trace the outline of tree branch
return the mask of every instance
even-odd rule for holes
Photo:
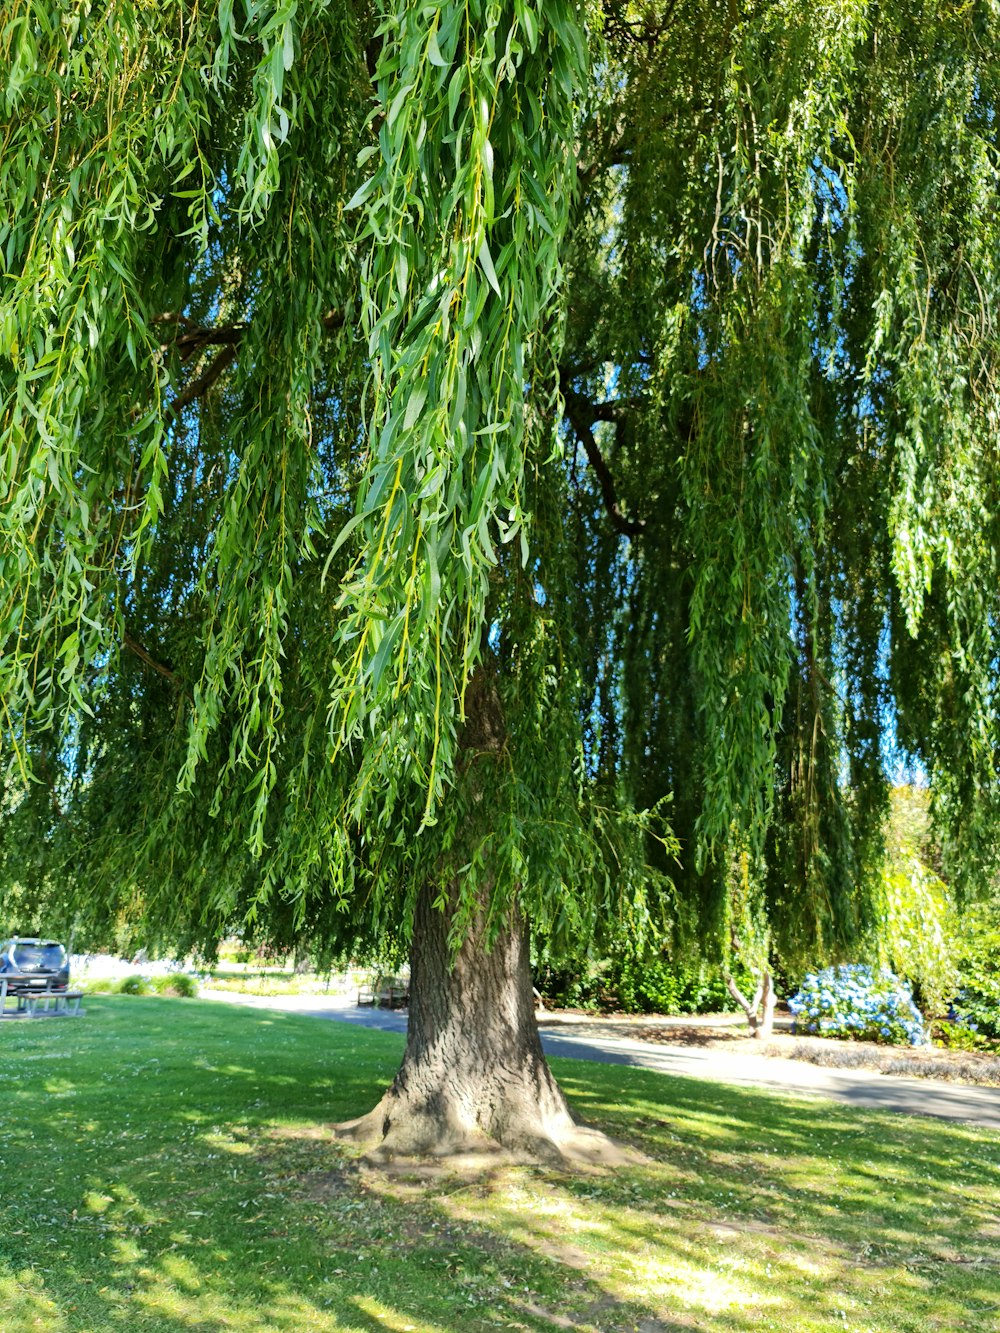
[[[237,348],[234,344],[225,347],[209,364],[203,372],[191,381],[185,388],[168,406],[164,414],[167,424],[175,419],[181,411],[206,392],[219,378],[225,370],[236,358]]]
[[[182,693],[187,696],[188,692],[185,682],[173,670],[156,660],[128,631],[123,631],[122,645],[136,656],[139,660],[169,681]]]
[[[186,361],[205,347],[212,345],[234,347],[239,343],[246,329],[247,325],[233,325],[219,328],[197,328],[178,335],[172,344],[178,351],[182,361]]]
[[[184,315],[173,312],[166,312],[153,318],[153,324],[173,325],[176,335],[162,346],[177,348],[182,361],[187,361],[196,353],[210,346],[221,346],[221,350],[199,375],[192,379],[167,407],[164,416],[168,424],[193,402],[207,392],[236,358],[238,347],[249,326],[243,323],[216,327],[196,325]],[[345,324],[344,311],[332,309],[321,318],[322,327],[328,332],[334,332]]]
[[[726,986],[730,994],[746,1015],[751,1031],[755,1032],[758,1025],[758,1010],[762,992],[759,988],[752,1004],[744,995],[733,977],[727,970],[723,974]]]
[[[618,532],[635,538],[646,526],[643,519],[630,519],[622,512],[611,472],[600,450],[591,426],[595,420],[621,421],[626,409],[624,404],[603,403],[595,405],[570,387],[563,375],[562,389],[567,417],[585,452],[598,481],[605,507],[612,524]]]
[[[233,346],[239,342],[247,328],[246,324],[241,323],[225,326],[199,326],[181,313],[166,312],[153,318],[151,322],[157,325],[173,325],[175,335],[161,345],[163,349],[172,348],[178,351],[182,361],[186,361],[203,348],[210,345]]]
[[[632,399],[623,399],[603,401],[598,403],[592,403],[586,399],[582,399],[592,420],[610,422],[618,424],[624,421],[628,415],[636,411],[640,405],[640,400]]]

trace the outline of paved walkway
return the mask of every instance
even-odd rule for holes
[[[543,1047],[548,1055],[640,1067],[667,1074],[701,1078],[722,1083],[766,1087],[785,1094],[823,1097],[858,1106],[965,1121],[1000,1130],[1000,1090],[922,1078],[906,1078],[859,1070],[833,1069],[787,1058],[734,1054],[720,1049],[664,1045],[595,1033],[596,1024],[582,1024],[586,1035],[571,1035],[561,1023],[558,1032],[546,1031],[544,1017],[540,1023]],[[406,1034],[406,1013],[356,1006],[353,997],[335,996],[256,997],[232,992],[202,991],[202,997],[258,1008],[275,1009]]]

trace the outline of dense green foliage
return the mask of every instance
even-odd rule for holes
[[[516,891],[550,944],[668,927],[816,963],[860,934],[878,891],[892,737],[929,772],[946,876],[965,891],[990,870],[996,789],[997,307],[1000,296],[1000,220],[996,215],[1000,16],[991,0],[909,5],[843,0],[573,8],[566,0],[354,4],[347,0],[213,0],[198,6],[15,0],[0,31],[0,691],[5,768],[1,854],[8,899],[99,939],[117,931],[210,944],[233,920],[281,945],[305,937],[320,954],[403,932],[418,887],[461,878],[465,911],[489,888],[497,915]],[[487,782],[471,779],[465,703],[489,682],[504,728]]]
[[[655,956],[644,956],[623,951],[596,962],[572,960],[561,968],[540,968],[536,974],[536,984],[545,1002],[560,1007],[591,1009],[606,1012],[647,1013],[670,1015],[732,1012],[737,1010],[737,1004],[727,989],[720,966],[706,962]],[[750,980],[741,974],[737,980],[752,992]]]
[[[940,859],[932,838],[929,814],[929,793],[924,789],[904,785],[891,790],[885,854],[868,952],[873,961],[906,979],[914,987],[922,1010],[931,1017],[944,1014],[961,982],[960,960],[968,923],[959,919],[952,892],[932,868]]]
[[[617,191],[624,221],[589,289],[596,324],[579,328],[602,375],[609,361],[623,368],[609,397],[635,407],[614,429],[614,460],[630,510],[647,521],[631,552],[618,551],[620,651],[607,653],[607,692],[625,696],[621,751],[637,791],[650,794],[666,781],[675,792],[675,829],[686,835],[685,882],[716,901],[727,841],[746,852],[785,951],[821,957],[877,886],[890,721],[930,773],[953,880],[971,880],[989,855],[994,773],[996,343],[987,293],[996,285],[995,13],[990,6],[772,5],[747,7],[737,23],[729,6],[683,7],[659,38],[641,24],[627,40],[655,45],[666,64],[640,66],[620,100]],[[588,244],[609,233],[602,217]]]
[[[139,974],[132,974],[122,979],[115,987],[119,994],[135,996],[148,994],[150,989],[148,981]]]
[[[952,1008],[955,1022],[986,1042],[995,1044],[1000,1038],[1000,905],[994,900],[991,904],[979,906],[966,922],[960,938],[956,941],[955,960],[958,982]]]

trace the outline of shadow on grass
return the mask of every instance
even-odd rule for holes
[[[49,1333],[314,1333],[409,1329],[461,1333],[497,1328],[627,1330],[843,1328],[846,1312],[865,1308],[872,1328],[988,1327],[990,1292],[996,1290],[997,1140],[962,1129],[617,1068],[560,1060],[556,1068],[581,1115],[642,1149],[649,1165],[601,1178],[517,1168],[469,1181],[387,1175],[360,1169],[327,1127],[372,1106],[399,1063],[401,1038],[292,1015],[179,1001],[124,997],[91,1003],[85,1020],[4,1031],[5,1064],[19,1069],[0,1127],[3,1179],[19,1185],[4,1194],[0,1249],[0,1324],[6,1333],[39,1328]]]

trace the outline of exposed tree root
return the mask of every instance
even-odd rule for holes
[[[597,1171],[636,1162],[636,1156],[599,1131],[575,1123],[568,1113],[546,1117],[540,1114],[507,1115],[502,1130],[494,1135],[456,1113],[454,1108],[435,1107],[433,1112],[409,1105],[391,1089],[373,1110],[359,1118],[333,1127],[337,1136],[359,1145],[368,1161],[381,1164],[432,1159],[439,1166],[471,1172],[508,1163],[541,1164],[563,1169]]]

